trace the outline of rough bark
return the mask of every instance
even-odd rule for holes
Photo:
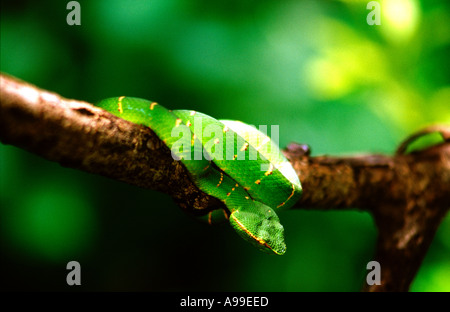
[[[372,155],[353,157],[296,157],[294,152],[287,150],[286,154],[302,179],[304,195],[294,208],[312,209],[341,209],[356,208],[370,212],[373,216],[378,230],[377,246],[374,260],[381,264],[381,285],[364,285],[364,291],[407,291],[423,260],[439,225],[450,207],[450,149],[448,128],[440,128],[448,143],[439,144],[419,152],[406,155],[399,153],[393,157],[378,155]],[[433,126],[429,131],[436,131]]]
[[[400,145],[395,155],[364,155],[345,157],[310,157],[294,144],[286,148],[285,153],[298,173],[304,189],[304,195],[293,209],[358,209],[368,211],[373,215],[379,232],[375,256],[382,268],[381,285],[364,285],[364,291],[407,291],[420,266],[441,221],[450,207],[450,126],[434,126],[414,134]],[[219,206],[219,201],[199,191],[189,178],[188,172],[178,162],[173,160],[168,149],[149,128],[136,125],[116,117],[88,103],[64,98],[56,94],[46,91],[2,73],[0,79],[0,139],[2,143],[14,145],[66,166],[105,176],[141,187],[160,191],[171,195],[182,208],[191,213],[201,214]],[[440,132],[445,142],[420,151],[405,154],[406,148],[411,141],[429,132]]]

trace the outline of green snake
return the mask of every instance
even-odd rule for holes
[[[163,142],[170,148],[173,158],[180,161],[188,171],[195,185],[205,193],[222,201],[226,208],[213,210],[206,217],[209,222],[225,217],[240,236],[261,250],[273,254],[281,255],[285,253],[284,229],[277,215],[276,210],[289,208],[301,197],[302,189],[298,176],[293,168],[274,142],[265,134],[254,127],[238,121],[218,120],[200,112],[185,110],[168,110],[157,103],[143,99],[121,96],[100,101],[97,105],[115,115],[131,122],[150,127]]]

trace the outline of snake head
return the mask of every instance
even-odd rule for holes
[[[263,204],[253,200],[251,205],[245,206],[235,210],[231,214],[229,219],[231,225],[237,232],[240,236],[261,250],[270,254],[284,255],[286,249],[286,245],[284,241],[284,229],[277,215],[273,209]]]

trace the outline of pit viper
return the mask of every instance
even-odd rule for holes
[[[199,189],[223,202],[226,208],[210,211],[207,216],[209,223],[219,218],[226,218],[234,230],[243,238],[261,250],[272,254],[283,255],[286,250],[283,228],[276,211],[291,207],[302,195],[302,187],[297,174],[290,163],[281,152],[277,145],[266,134],[252,126],[239,121],[227,120],[218,120],[205,114],[190,110],[169,110],[155,102],[137,98],[121,96],[100,101],[96,105],[123,119],[152,128],[155,133],[169,148],[174,159],[181,162],[188,171],[193,182]]]

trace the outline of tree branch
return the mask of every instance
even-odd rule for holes
[[[364,286],[365,291],[406,291],[418,270],[439,225],[450,206],[450,127],[442,126],[425,129],[407,139],[399,148],[395,156],[367,155],[348,157],[312,157],[299,152],[295,145],[290,145],[285,152],[299,175],[305,194],[293,209],[359,209],[369,211],[374,217],[379,233],[375,258],[381,265],[381,285]],[[130,123],[88,103],[64,98],[56,94],[43,90],[5,74],[0,75],[0,141],[5,144],[11,144],[66,166],[105,176],[141,187],[167,193],[186,211],[197,214],[205,213],[222,205],[218,200],[201,192],[192,182],[183,166],[172,158],[169,150],[149,128]],[[446,141],[421,151],[404,155],[407,145],[422,134],[438,131]]]
[[[378,230],[378,238],[375,259],[381,266],[381,285],[364,285],[364,291],[407,291],[423,260],[439,225],[450,207],[450,148],[448,132],[450,128],[441,128],[441,133],[446,142],[408,155],[398,154],[393,157],[374,155],[342,158],[320,157],[298,158],[288,149],[286,153],[302,180],[304,195],[294,208],[314,208],[321,207],[327,209],[357,207],[372,213]],[[426,134],[437,130],[436,126],[419,132]]]
[[[0,141],[5,144],[11,144],[61,164],[62,166],[74,168],[101,175],[144,188],[156,190],[169,194],[183,208],[194,214],[218,205],[218,200],[203,193],[191,182],[185,169],[179,162],[174,161],[169,150],[150,129],[124,120],[86,102],[66,99],[56,94],[43,90],[5,74],[0,75]]]

